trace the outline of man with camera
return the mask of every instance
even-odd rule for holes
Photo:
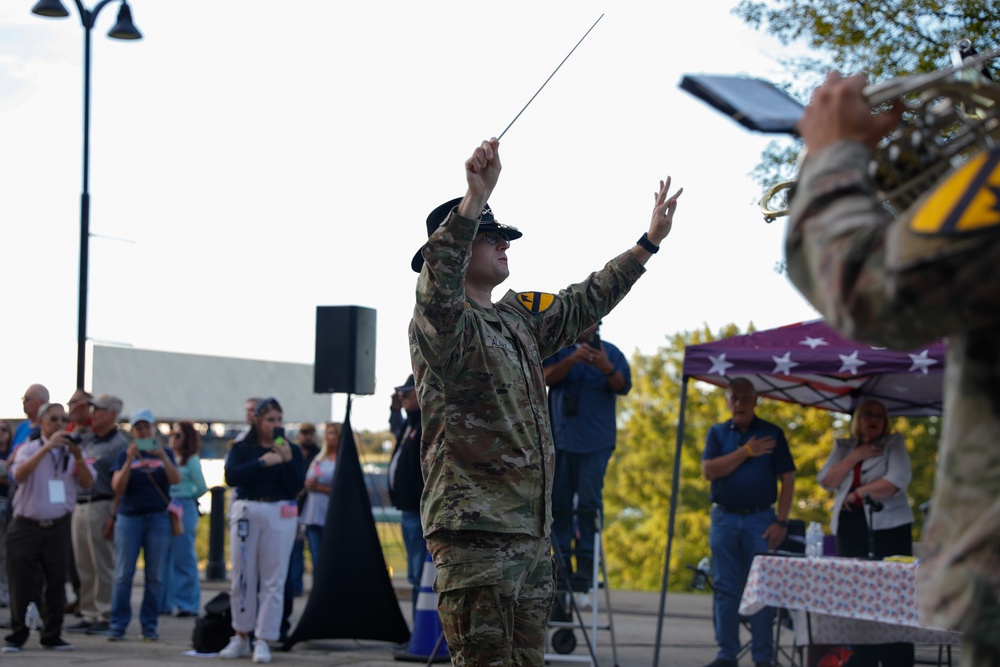
[[[6,540],[11,602],[11,633],[6,636],[2,652],[18,653],[31,632],[26,623],[26,611],[31,600],[38,601],[44,625],[40,640],[43,647],[60,651],[72,650],[73,646],[61,638],[64,613],[67,560],[70,538],[70,516],[75,503],[78,485],[85,490],[92,482],[92,473],[85,463],[76,438],[65,429],[68,419],[62,404],[43,403],[36,412],[40,431],[20,447],[13,458],[9,474],[17,484],[12,503],[14,517],[7,534]],[[39,571],[43,580],[43,586],[36,586]]]
[[[574,344],[563,349],[543,361],[545,380],[549,390],[549,405],[556,455],[552,497],[553,524],[552,535],[559,570],[556,574],[557,588],[565,588],[572,575],[572,589],[585,592],[591,588],[595,558],[595,534],[603,513],[603,488],[605,473],[616,443],[616,403],[618,395],[626,395],[631,388],[630,368],[625,357],[616,346],[599,338],[599,322],[582,332]],[[574,555],[576,568],[571,567]]]
[[[92,432],[85,435],[81,445],[84,458],[95,474],[93,485],[88,489],[79,489],[72,519],[72,542],[80,583],[80,599],[79,612],[84,615],[82,621],[66,629],[102,636],[109,631],[112,588],[114,573],[114,545],[111,538],[114,520],[114,494],[111,483],[113,467],[119,455],[129,447],[128,438],[117,429],[117,420],[123,406],[122,399],[104,394],[90,401],[92,409]]]

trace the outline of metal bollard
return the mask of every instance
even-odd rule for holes
[[[225,501],[226,487],[217,486],[210,489],[211,500],[209,546],[205,577],[207,581],[226,581],[226,564],[224,554],[224,546],[227,529],[225,517]]]

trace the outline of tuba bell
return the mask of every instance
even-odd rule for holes
[[[1000,139],[1000,86],[993,81],[984,63],[1000,56],[1000,50],[978,55],[968,39],[962,39],[951,48],[952,66],[938,71],[899,77],[867,87],[863,94],[872,108],[877,109],[899,99],[905,106],[903,118],[896,130],[876,147],[868,167],[880,197],[895,214],[901,214],[946,173],[981,151],[995,146]],[[760,199],[759,206],[766,223],[788,214],[788,203],[797,181],[789,180],[777,184],[768,189]]]

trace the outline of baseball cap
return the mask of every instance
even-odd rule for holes
[[[121,399],[115,396],[107,394],[103,394],[98,397],[89,401],[92,406],[100,409],[104,409],[115,413],[116,415],[121,413],[123,407],[123,403]]]
[[[395,387],[394,391],[398,393],[403,393],[414,390],[415,386],[414,378],[413,374],[410,374],[404,384],[400,386]]]
[[[155,425],[155,419],[150,409],[146,408],[139,408],[132,412],[130,419],[130,425],[134,426],[138,423],[144,421],[152,425]]]

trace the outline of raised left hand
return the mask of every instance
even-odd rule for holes
[[[654,193],[655,201],[650,227],[648,233],[649,240],[656,245],[660,244],[672,230],[672,221],[677,205],[677,200],[683,192],[683,187],[672,195],[668,196],[672,178],[668,176],[665,181],[660,181],[660,187],[657,193]]]

